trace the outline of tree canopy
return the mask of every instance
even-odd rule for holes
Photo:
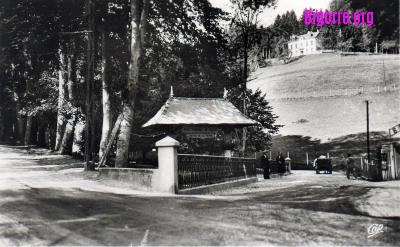
[[[63,150],[69,154],[75,145],[83,152],[82,138],[85,134],[82,128],[86,122],[85,109],[85,76],[87,72],[87,17],[85,0],[57,0],[53,1],[39,0],[1,0],[0,11],[0,47],[1,51],[0,64],[0,94],[2,98],[0,109],[0,134],[2,139],[26,140],[26,135],[33,137],[25,144],[35,144],[54,148],[57,138],[62,145],[67,145]],[[154,115],[169,96],[170,86],[174,86],[174,95],[185,97],[221,97],[225,87],[233,93],[243,81],[243,55],[233,41],[231,33],[235,33],[239,45],[243,44],[243,34],[246,32],[247,48],[252,48],[260,40],[261,36],[256,21],[242,26],[237,19],[231,21],[236,27],[232,27],[231,32],[223,29],[220,24],[221,20],[229,20],[229,15],[220,9],[213,7],[208,0],[187,0],[163,1],[149,0],[147,18],[140,24],[146,27],[140,29],[140,58],[138,62],[138,83],[130,133],[134,136],[151,136],[159,134],[153,130],[142,129],[141,125]],[[123,107],[123,103],[132,96],[127,88],[129,66],[132,65],[132,18],[144,18],[142,14],[136,16],[132,11],[132,3],[137,4],[138,9],[142,9],[147,0],[139,1],[108,0],[104,1],[94,0],[94,32],[95,42],[94,95],[95,139],[100,141],[103,120],[102,103],[103,91],[108,91],[112,123],[116,120]],[[256,111],[259,116],[253,117],[251,109],[248,114],[253,118],[270,118],[271,123],[251,132],[259,141],[249,145],[249,152],[267,148],[271,134],[275,130],[272,110],[260,93],[247,91],[250,108],[254,104],[265,107],[265,111]],[[266,8],[273,6],[276,1],[244,0],[246,1],[234,1],[242,10],[244,15],[251,12],[257,13]],[[135,150],[151,147],[147,141],[139,140],[132,136],[131,147]],[[263,128],[269,128],[270,132],[264,132]]]

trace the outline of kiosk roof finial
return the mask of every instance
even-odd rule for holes
[[[227,91],[225,87],[224,88],[223,98],[226,99],[227,99],[228,93],[228,89]]]
[[[173,86],[171,85],[170,98],[172,98],[174,96],[173,91]]]

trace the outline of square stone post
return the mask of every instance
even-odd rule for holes
[[[288,174],[291,174],[291,160],[289,157],[285,159],[285,162],[287,166],[287,170]]]
[[[226,157],[230,157],[228,158],[232,157],[232,152],[231,147],[232,145],[231,140],[232,142],[232,137],[230,131],[231,130],[225,130],[224,137],[223,135],[225,148],[224,152],[224,156]]]
[[[178,141],[168,136],[157,142],[156,141],[156,146],[158,149],[158,162],[159,186],[158,190],[161,192],[173,193],[177,193],[178,189],[178,161],[177,150],[180,145]]]

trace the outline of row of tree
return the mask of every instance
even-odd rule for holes
[[[291,35],[299,35],[304,34],[310,31],[314,32],[318,30],[320,33],[319,37],[325,50],[329,49],[345,51],[361,51],[374,52],[377,42],[379,45],[379,52],[392,53],[399,53],[399,41],[400,37],[399,18],[399,2],[387,0],[383,1],[373,0],[331,0],[328,9],[324,10],[316,10],[322,12],[349,12],[353,23],[353,12],[374,12],[374,21],[372,26],[362,25],[347,25],[343,24],[337,25],[324,25],[319,27],[313,24],[309,25],[304,24],[304,12],[299,18],[293,10],[277,16],[273,24],[265,28],[260,29],[262,38],[259,42],[261,47],[265,50],[264,57],[270,56],[271,57],[281,58],[288,55],[287,47],[287,43],[290,39]]]
[[[47,146],[63,154],[80,154],[84,153],[85,125],[89,118],[86,114],[87,105],[85,98],[87,94],[85,76],[89,72],[94,72],[93,107],[94,119],[90,119],[95,130],[96,150],[101,156],[109,140],[111,130],[120,112],[124,116],[118,136],[116,166],[124,166],[128,160],[128,153],[133,149],[144,150],[143,143],[137,136],[157,136],[154,130],[143,129],[139,127],[155,114],[169,96],[169,87],[173,85],[175,95],[186,97],[222,97],[224,87],[230,89],[230,99],[239,109],[263,125],[248,129],[250,137],[243,135],[245,140],[234,148],[243,152],[264,150],[270,145],[271,135],[278,131],[272,109],[261,93],[245,89],[249,71],[247,59],[249,50],[257,44],[257,19],[262,10],[275,5],[275,0],[232,0],[237,9],[233,16],[213,6],[206,0],[179,0],[169,1],[147,0],[124,0],[94,1],[93,15],[95,26],[93,30],[95,68],[91,71],[87,71],[88,55],[88,8],[89,0],[59,0],[51,1],[23,0],[19,1],[1,0],[0,11],[0,47],[1,51],[0,64],[0,133],[2,140],[12,140],[27,145]],[[219,22],[228,20],[231,24],[230,30],[223,30]]]

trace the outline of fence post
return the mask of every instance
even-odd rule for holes
[[[308,168],[309,163],[308,152],[306,152],[306,156],[307,166]]]
[[[364,171],[363,159],[361,156],[360,161],[361,170]]]
[[[158,179],[159,185],[157,189],[160,192],[177,193],[178,189],[178,159],[177,150],[181,143],[168,136],[157,142],[156,141],[156,146],[158,149],[158,171],[159,177]]]
[[[285,163],[287,164],[287,170],[288,174],[291,174],[291,160],[289,157],[285,159]]]

